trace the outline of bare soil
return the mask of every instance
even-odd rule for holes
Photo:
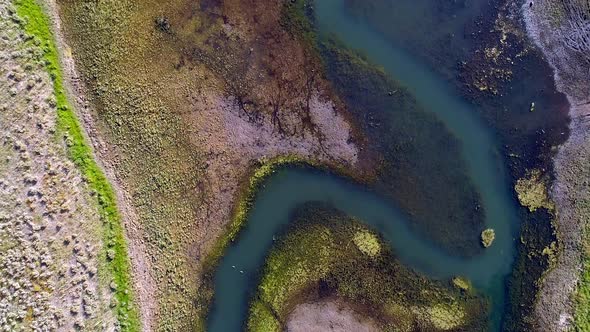
[[[378,325],[357,313],[350,307],[340,301],[334,300],[314,303],[304,303],[297,306],[288,318],[286,331],[290,332],[375,332],[379,331]]]

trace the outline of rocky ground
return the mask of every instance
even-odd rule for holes
[[[96,201],[80,173],[66,155],[67,138],[57,137],[56,118],[57,113],[52,82],[44,67],[40,42],[26,35],[10,1],[2,0],[0,4],[0,331],[115,330],[115,320],[110,309],[111,291],[100,271],[101,243],[101,223],[97,214]]]
[[[542,290],[538,297],[536,316],[541,331],[566,331],[574,325],[575,304],[572,300],[576,291],[585,285],[579,283],[582,269],[582,256],[587,238],[587,229],[590,219],[590,139],[590,46],[587,42],[590,35],[590,27],[584,18],[590,11],[587,3],[575,0],[565,0],[559,1],[542,0],[525,3],[522,9],[529,35],[543,51],[547,59],[555,70],[555,79],[559,90],[567,95],[571,105],[570,112],[571,119],[569,140],[561,146],[555,160],[556,181],[551,191],[552,198],[555,202],[558,219],[557,223],[558,237],[560,241],[560,254],[555,267],[544,278]]]

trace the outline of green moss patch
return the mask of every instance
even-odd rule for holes
[[[373,257],[379,254],[381,250],[381,246],[379,240],[376,235],[370,232],[365,230],[361,230],[356,232],[353,237],[353,241],[359,250],[365,254]]]
[[[357,221],[328,206],[318,203],[309,203],[302,206],[294,213],[291,225],[279,239],[267,257],[255,296],[251,302],[247,327],[249,331],[279,331],[284,326],[289,315],[297,304],[335,297],[363,308],[363,312],[381,325],[384,330],[415,330],[417,325],[431,331],[468,330],[482,330],[486,325],[487,304],[485,300],[457,289],[447,284],[432,281],[401,265],[385,242],[375,233]],[[367,247],[375,253],[374,248],[379,248],[379,254],[367,255]]]
[[[529,171],[525,177],[517,180],[515,187],[515,191],[516,191],[521,205],[527,207],[531,213],[540,208],[545,208],[550,211],[554,211],[554,203],[550,200],[547,189],[546,181],[543,177],[540,170],[534,169]]]

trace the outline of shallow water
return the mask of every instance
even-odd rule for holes
[[[246,226],[235,243],[229,247],[219,266],[215,279],[215,294],[214,305],[209,318],[209,331],[239,331],[247,313],[248,294],[255,288],[256,276],[272,243],[273,235],[278,233],[289,221],[289,214],[297,205],[312,200],[329,202],[342,211],[359,218],[379,231],[392,245],[394,251],[401,261],[433,278],[445,278],[460,275],[470,278],[474,285],[491,297],[494,307],[492,314],[492,330],[498,330],[504,302],[504,278],[510,271],[514,255],[514,236],[518,228],[514,202],[507,184],[507,180],[495,137],[478,118],[476,109],[453,94],[448,82],[440,78],[427,67],[401,49],[394,47],[361,21],[349,17],[342,6],[342,0],[324,0],[316,2],[315,11],[320,34],[335,34],[346,46],[362,51],[370,61],[384,68],[387,73],[405,85],[423,107],[437,116],[462,143],[462,154],[468,166],[468,171],[480,194],[486,215],[486,226],[496,230],[495,243],[481,255],[470,259],[451,257],[417,233],[410,231],[404,214],[384,198],[334,176],[309,170],[291,169],[281,171],[271,177],[258,195]]]

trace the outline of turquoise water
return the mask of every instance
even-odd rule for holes
[[[469,173],[481,196],[486,216],[486,226],[496,230],[495,244],[481,255],[470,259],[449,256],[418,234],[410,231],[404,213],[380,196],[335,176],[310,170],[296,169],[283,170],[272,176],[257,196],[246,226],[235,243],[228,247],[215,275],[215,298],[209,321],[209,331],[239,331],[247,314],[248,297],[255,287],[257,273],[264,263],[265,256],[272,244],[273,238],[289,221],[289,214],[297,205],[309,201],[324,201],[345,212],[362,220],[381,232],[391,244],[396,254],[404,263],[434,278],[448,278],[460,274],[471,279],[474,285],[490,296],[493,302],[492,330],[498,330],[504,303],[504,279],[510,271],[514,255],[514,237],[518,228],[514,202],[507,184],[505,171],[497,148],[495,138],[478,118],[476,109],[453,94],[446,81],[442,80],[429,69],[403,50],[394,47],[363,23],[348,16],[342,6],[342,0],[321,0],[314,4],[319,33],[336,35],[346,46],[362,51],[370,61],[384,68],[387,73],[405,85],[423,107],[437,116],[462,143],[462,154],[467,163]]]

